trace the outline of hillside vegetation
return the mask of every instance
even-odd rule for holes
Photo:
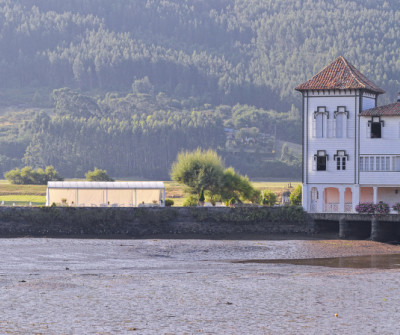
[[[397,1],[347,0],[320,1],[302,0],[143,0],[136,1],[82,0],[61,1],[43,0],[0,0],[0,104],[4,106],[17,105],[19,110],[29,110],[16,116],[11,113],[0,119],[0,173],[27,164],[37,167],[52,165],[66,177],[82,177],[84,172],[97,166],[118,177],[133,175],[149,178],[166,179],[171,164],[179,151],[200,148],[217,150],[229,165],[251,177],[300,177],[300,163],[293,145],[284,146],[282,142],[300,143],[300,95],[292,90],[341,54],[388,93],[379,103],[392,102],[399,88],[400,68],[400,13]],[[46,108],[46,113],[31,115],[31,107]]]

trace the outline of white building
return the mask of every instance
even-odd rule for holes
[[[165,206],[165,187],[163,182],[89,182],[85,181],[77,182],[60,182],[50,181],[48,185],[46,197],[46,205],[49,206],[53,203],[57,205],[66,205],[76,207],[129,207],[152,206]]]
[[[377,107],[378,96],[385,92],[368,79],[343,57],[337,59],[308,81],[295,88],[303,94],[303,208],[309,212],[355,212],[355,207],[361,202],[370,202],[377,203],[382,200],[392,206],[400,201],[400,101],[385,106]]]

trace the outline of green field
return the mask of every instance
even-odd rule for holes
[[[33,206],[38,206],[45,205],[46,199],[46,193],[47,185],[14,185],[5,180],[0,180],[0,204],[4,200],[4,205],[11,206],[14,204],[17,206],[28,206],[31,202]],[[269,189],[278,194],[280,194],[284,191],[288,190],[291,191],[301,183],[299,182],[252,182],[253,185],[260,190]],[[166,194],[166,198],[173,199],[174,201],[174,206],[182,206],[184,199],[184,186],[172,181],[165,181]]]

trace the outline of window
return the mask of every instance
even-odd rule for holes
[[[336,158],[337,166],[337,170],[346,170],[346,157],[338,157]]]
[[[346,164],[348,159],[348,155],[347,155],[345,150],[337,150],[336,155],[335,153],[334,158],[336,161],[336,169],[339,170],[346,170]]]
[[[335,125],[335,134],[336,138],[340,138],[347,137],[347,121],[349,114],[347,110],[346,112],[346,107],[340,105],[334,113]]]
[[[326,111],[326,107],[317,107],[317,111],[314,112],[313,127],[313,137],[320,138],[328,137],[327,136],[327,119],[329,119],[329,112]]]
[[[317,171],[326,171],[326,157],[317,157]]]
[[[391,159],[391,156],[364,156],[360,158],[360,165],[359,167],[360,171],[400,171],[400,156],[393,156]]]
[[[328,157],[325,150],[318,150],[316,155],[314,155],[314,160],[316,164],[316,166],[315,166],[317,171],[326,171],[326,169]]]
[[[318,114],[316,117],[315,121],[316,123],[316,137],[319,138],[323,138],[324,136],[324,115],[322,114]]]
[[[384,125],[384,123],[381,119],[380,121],[380,117],[372,117],[372,121],[368,121],[368,125],[370,128],[370,137],[373,138],[381,138],[382,136],[382,128]]]
[[[338,114],[336,118],[336,138],[340,138],[344,137],[344,125],[345,115],[343,114]]]
[[[371,125],[371,138],[381,138],[381,123],[373,122]]]

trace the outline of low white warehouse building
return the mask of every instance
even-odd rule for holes
[[[152,206],[165,206],[165,187],[163,182],[88,182],[84,181],[78,182],[69,181],[65,182],[48,182],[46,201],[47,207],[53,204],[60,205],[64,205],[80,207],[129,207]]]

